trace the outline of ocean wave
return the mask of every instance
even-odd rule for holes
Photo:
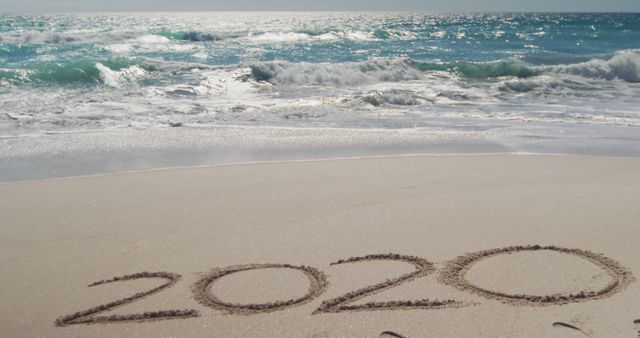
[[[119,69],[120,70],[114,70],[106,66],[101,63],[96,63],[95,66],[98,69],[101,81],[105,85],[113,87],[120,87],[131,83],[135,81],[146,74],[146,71],[138,65],[132,65],[128,67]]]
[[[372,34],[375,37],[379,39],[390,40],[410,40],[417,39],[417,35],[415,33],[407,31],[392,29],[384,29],[380,28],[374,30]]]
[[[251,75],[256,80],[278,85],[354,86],[378,82],[391,82],[415,80],[420,78],[420,72],[413,66],[413,62],[408,59],[381,59],[364,62],[344,63],[339,64],[329,63],[321,63],[317,64],[311,63],[267,62],[251,65]]]
[[[479,63],[457,62],[452,63],[418,62],[408,59],[380,59],[366,62],[348,63],[309,63],[267,62],[251,65],[251,74],[256,80],[278,85],[299,85],[348,86],[368,84],[376,82],[395,82],[421,79],[423,73],[443,72],[473,80],[489,80],[501,78],[512,78],[527,79],[544,75],[559,76],[573,75],[588,79],[613,80],[620,80],[633,83],[640,82],[640,53],[636,51],[626,51],[615,54],[609,61],[596,59],[578,64],[557,66],[533,66],[520,61],[504,61]],[[541,86],[540,82],[532,81],[528,82],[507,82],[504,87],[512,91],[525,92],[533,90]]]
[[[407,58],[382,58],[359,62],[331,63],[317,63],[274,61],[224,67],[231,69],[245,68],[251,71],[246,75],[257,81],[283,86],[357,86],[385,82],[397,82],[423,80],[434,76],[439,77],[444,81],[448,79],[490,83],[501,82],[501,90],[505,91],[526,93],[543,88],[548,91],[566,88],[573,90],[593,90],[593,80],[640,83],[640,50],[627,50],[618,52],[607,60],[597,59],[574,64],[554,66],[534,66],[518,60],[474,63],[468,62],[420,62]],[[185,70],[220,68],[204,64],[122,57],[115,57],[107,59],[84,59],[65,63],[46,61],[17,68],[4,67],[0,69],[0,79],[3,83],[17,85],[28,83],[42,83],[46,82],[65,83],[81,82],[111,85],[122,81],[112,81],[113,74],[104,75],[110,70],[118,72],[126,68],[131,68],[121,75],[126,78],[135,78],[143,72],[156,71],[159,77],[170,77]],[[144,35],[136,41],[145,41],[151,45],[162,44],[170,39],[162,36]]]
[[[64,44],[70,44],[95,43],[109,41],[123,41],[134,38],[141,34],[137,32],[98,32],[94,31],[78,32],[64,32],[42,31],[24,31],[26,32],[15,33],[5,32],[0,34],[0,43],[21,45]]]
[[[248,32],[210,32],[188,31],[179,31],[175,32],[168,31],[153,33],[167,38],[171,40],[188,41],[196,42],[209,41],[215,41],[245,37],[248,35]]]
[[[87,31],[65,32],[40,31],[8,32],[0,33],[0,43],[21,45],[28,44],[55,44],[108,43],[121,43],[133,40],[149,39],[153,37],[175,41],[200,42],[231,40],[238,39],[245,42],[262,44],[269,43],[317,42],[341,40],[358,41],[395,40],[405,40],[416,39],[416,35],[412,32],[392,29],[379,29],[368,30],[313,30],[305,29],[278,31],[252,32],[243,30],[235,31],[151,31]]]
[[[309,41],[320,41],[335,40],[338,38],[336,36],[330,33],[319,35],[310,35],[305,33],[293,32],[272,32],[268,33],[252,34],[246,37],[246,41],[254,43],[287,43]]]
[[[610,80],[622,80],[628,82],[636,83],[640,82],[640,50],[626,50],[615,53],[610,59],[606,60],[595,59],[582,63],[571,65],[560,66],[553,68],[553,71],[560,73],[566,73],[583,77]]]
[[[510,61],[484,62],[473,63],[469,62],[420,62],[409,59],[376,59],[371,61],[346,63],[309,63],[267,62],[255,64],[251,67],[251,74],[256,80],[278,85],[321,85],[348,86],[368,84],[376,82],[395,82],[421,79],[424,73],[442,72],[474,81],[504,78],[529,79],[549,75],[556,85],[564,83],[563,87],[579,88],[567,82],[566,76],[578,76],[586,79],[611,81],[616,80],[632,83],[640,83],[640,50],[626,50],[617,52],[608,60],[596,59],[567,65],[547,66],[535,66],[518,60]],[[515,81],[505,83],[503,88],[517,92],[527,92],[543,86],[540,81]]]
[[[306,42],[317,42],[343,40],[358,41],[372,41],[380,39],[372,32],[358,31],[329,31],[324,33],[304,31],[293,31],[291,32],[267,32],[251,34],[245,38],[248,42],[261,44],[268,43],[283,43]]]
[[[424,73],[435,72],[446,72],[467,78],[479,80],[502,77],[528,78],[540,75],[543,71],[518,61],[485,63],[445,63],[417,62],[410,59],[379,59],[371,61],[354,63],[343,63],[339,64],[327,63],[312,64],[314,63],[267,62],[256,64],[251,67],[253,77],[259,81],[263,81],[278,85],[358,85],[376,82],[394,82],[420,79]]]
[[[354,41],[402,40],[408,40],[417,38],[414,33],[406,31],[391,29],[383,29],[379,28],[371,31],[359,30],[314,30],[306,29],[290,31],[268,32],[251,33],[247,36],[234,36],[234,38],[243,38],[250,42],[259,43],[281,43],[304,42],[317,42],[343,40]]]
[[[540,70],[534,67],[519,61],[500,61],[498,62],[474,63],[464,62],[442,63],[416,62],[415,66],[418,70],[425,71],[443,71],[456,73],[465,77],[475,79],[485,79],[512,76],[510,77],[527,78],[542,74]]]
[[[304,34],[313,37],[323,37],[325,38],[332,37],[336,39],[361,40],[365,41],[372,40],[405,40],[416,39],[417,35],[413,32],[388,28],[377,28],[370,31],[362,30],[347,30],[331,29],[327,30],[317,29],[302,29],[296,30],[293,32]]]
[[[23,33],[17,34],[6,34],[0,35],[0,42],[20,44],[57,44],[74,42],[79,40],[79,37],[63,33],[53,32],[28,31]]]
[[[113,54],[123,55],[141,53],[179,53],[190,54],[203,49],[204,47],[200,46],[196,46],[189,44],[176,43],[168,38],[164,36],[152,34],[145,34],[134,39],[130,39],[125,42],[101,45],[100,48]]]
[[[375,107],[386,106],[412,106],[421,104],[429,100],[423,97],[422,97],[415,92],[407,90],[397,90],[379,91],[375,90],[361,97],[360,100]]]
[[[30,31],[18,33],[0,33],[0,43],[22,45],[102,43],[122,43],[132,41],[142,41],[146,40],[150,42],[167,41],[206,42],[238,39],[245,42],[260,44],[270,44],[304,42],[317,42],[343,40],[356,41],[397,40],[406,40],[416,38],[411,32],[387,29],[377,29],[372,31],[344,30],[313,31],[306,30],[258,32],[240,31],[217,32],[197,31],[164,31],[148,32],[140,31],[118,32],[50,32]]]
[[[126,82],[130,82],[134,79],[153,69],[153,66],[146,64],[138,59],[115,58],[113,59],[101,60],[87,59],[65,64],[47,62],[23,69],[0,69],[0,81],[15,85],[30,83],[34,84],[45,83],[72,84],[72,83],[101,84],[117,87]]]
[[[508,81],[503,84],[499,89],[502,91],[507,91],[523,93],[530,92],[536,90],[541,87],[545,85],[542,81],[533,81],[525,80],[523,81]]]

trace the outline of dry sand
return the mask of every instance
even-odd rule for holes
[[[177,336],[246,337],[637,337],[640,323],[640,287],[634,276],[640,275],[640,159],[601,157],[485,155],[477,156],[422,156],[252,164],[151,171],[78,178],[0,184],[0,337]]]

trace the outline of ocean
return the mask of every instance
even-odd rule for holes
[[[0,161],[0,179],[58,176],[165,166],[316,157],[423,153],[510,152],[640,156],[640,14],[585,13],[491,14],[370,13],[292,13],[280,12],[206,13],[138,13],[31,15],[0,15]]]

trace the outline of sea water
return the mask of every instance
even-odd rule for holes
[[[387,149],[372,153],[471,152],[484,151],[577,153],[640,156],[640,14],[441,14],[415,13],[244,13],[144,13],[29,15],[0,15],[0,157],[4,161],[106,153],[142,153],[221,149],[198,162],[220,162],[230,151],[245,147],[251,154],[265,154],[264,145],[275,154],[308,150],[333,149],[332,154],[371,154],[365,151],[341,152],[335,149],[363,148]]]

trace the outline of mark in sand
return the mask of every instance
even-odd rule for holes
[[[340,260],[330,265],[368,261],[377,261],[384,260],[405,262],[411,264],[415,267],[414,271],[384,282],[369,286],[323,302],[321,305],[314,313],[336,313],[346,311],[394,310],[395,309],[435,309],[449,307],[459,307],[466,306],[466,303],[453,300],[434,300],[426,299],[411,301],[370,302],[360,305],[348,305],[360,299],[400,285],[420,277],[426,276],[435,270],[433,263],[419,257],[402,255],[389,253],[390,254],[376,254],[359,257],[352,257],[345,260]]]
[[[555,322],[551,325],[554,327],[562,327],[572,329],[578,331],[587,336],[589,336],[588,334],[583,331],[579,328],[573,325],[567,323],[561,322]]]
[[[399,334],[392,331],[385,331],[380,334],[379,338],[404,338],[406,337]]]
[[[323,272],[312,267],[306,266],[295,266],[287,264],[251,264],[249,265],[232,266],[221,269],[215,269],[196,282],[192,287],[194,298],[203,305],[216,309],[225,311],[231,314],[251,315],[252,314],[282,310],[289,307],[301,305],[310,301],[324,292],[328,284],[327,278]],[[221,300],[212,293],[211,289],[215,282],[223,277],[237,272],[260,269],[273,269],[271,268],[284,269],[290,269],[299,270],[307,276],[310,282],[309,291],[303,296],[299,298],[260,304],[240,304],[228,303]]]
[[[159,278],[167,280],[167,282],[159,286],[144,292],[140,292],[132,296],[72,314],[58,318],[54,324],[58,326],[64,326],[76,324],[89,324],[102,323],[125,322],[137,322],[196,317],[200,314],[195,310],[166,310],[125,315],[95,316],[98,314],[136,301],[143,298],[167,289],[175,285],[180,278],[180,275],[166,272],[141,272],[92,283],[87,287],[92,287],[115,282],[149,278]]]
[[[579,249],[570,249],[553,246],[544,246],[535,245],[531,246],[515,246],[481,251],[460,256],[448,263],[440,275],[440,281],[464,291],[468,291],[490,299],[496,299],[508,304],[519,305],[535,305],[539,306],[564,304],[606,298],[622,290],[635,279],[631,272],[617,262],[603,255]],[[600,290],[594,291],[581,291],[576,293],[544,295],[509,294],[484,288],[474,285],[465,279],[465,275],[474,264],[481,260],[500,255],[526,251],[536,251],[544,250],[577,256],[587,260],[604,270],[611,278],[610,282]]]

